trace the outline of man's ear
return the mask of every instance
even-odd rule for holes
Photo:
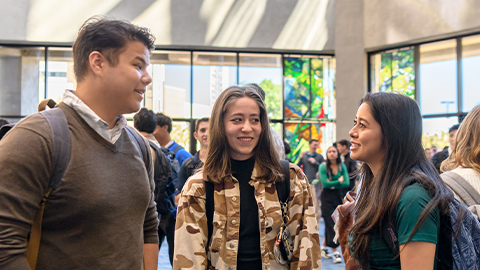
[[[106,59],[99,51],[94,51],[90,53],[89,58],[89,66],[92,71],[95,75],[100,76],[102,73],[105,67]]]

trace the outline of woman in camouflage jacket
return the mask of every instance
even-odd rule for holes
[[[290,164],[290,184],[288,220],[287,226],[293,242],[293,255],[288,266],[283,266],[276,261],[273,252],[276,237],[282,223],[282,214],[275,184],[284,180],[277,152],[274,148],[270,133],[268,118],[264,104],[256,90],[248,87],[232,86],[223,91],[215,103],[210,120],[209,135],[209,146],[204,167],[189,179],[183,188],[179,202],[176,226],[173,269],[321,269],[319,238],[313,203],[308,183],[302,171],[295,164]],[[214,211],[211,221],[207,216],[208,209],[206,182],[211,182],[213,186],[213,197]],[[208,223],[211,223],[212,232],[209,240]]]

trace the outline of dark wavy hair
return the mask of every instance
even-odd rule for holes
[[[264,103],[259,94],[256,90],[250,87],[232,86],[223,91],[217,99],[213,107],[210,119],[208,140],[209,144],[207,151],[205,164],[203,170],[204,178],[215,183],[219,183],[223,182],[225,177],[231,176],[231,168],[229,152],[229,146],[225,132],[225,128],[223,119],[228,110],[234,102],[241,98],[246,97],[253,99],[260,109],[260,116],[261,132],[258,143],[253,150],[256,167],[261,171],[259,177],[269,182],[283,181],[283,171],[281,167],[278,153],[274,147],[269,125],[269,121]]]
[[[373,232],[380,233],[385,226],[394,222],[396,215],[396,206],[400,196],[405,188],[414,182],[418,183],[428,192],[432,199],[422,212],[407,242],[407,245],[415,233],[433,210],[438,207],[441,213],[447,213],[449,204],[453,199],[453,195],[441,179],[433,166],[426,157],[422,145],[422,119],[418,105],[414,100],[404,95],[392,93],[367,93],[365,97],[361,100],[360,105],[364,103],[368,104],[374,118],[380,125],[385,147],[385,159],[378,175],[374,176],[369,166],[364,163],[359,172],[362,182],[358,199],[354,210],[355,216],[355,222],[350,234],[353,238],[349,244],[354,256],[362,269],[369,269],[371,236]]]

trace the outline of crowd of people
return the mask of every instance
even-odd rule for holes
[[[172,269],[321,269],[321,258],[341,263],[340,245],[349,269],[441,269],[458,258],[446,251],[456,245],[454,241],[444,236],[447,220],[453,219],[452,204],[464,215],[470,212],[475,218],[470,227],[480,226],[480,104],[470,111],[461,124],[452,126],[449,131],[449,147],[436,153],[422,146],[422,117],[417,103],[409,97],[393,93],[368,93],[361,100],[348,140],[343,139],[326,148],[325,157],[319,152],[319,140],[311,138],[307,151],[300,153],[297,164],[282,160],[291,158],[290,147],[270,126],[263,89],[255,84],[227,87],[216,100],[210,116],[196,120],[193,134],[201,147],[193,156],[172,138],[172,118],[140,106],[146,89],[152,80],[147,68],[155,39],[148,29],[124,21],[94,17],[84,23],[73,46],[74,68],[77,84],[76,90],[66,90],[62,101],[54,110],[57,116],[52,121],[43,114],[33,114],[17,124],[0,140],[0,269],[157,269],[159,247],[166,237]],[[348,192],[354,191],[353,221],[345,231],[339,231],[332,217]],[[478,254],[480,239],[474,238],[472,244],[477,253],[471,255],[469,269],[480,269]],[[134,113],[134,129],[129,127],[123,114]],[[67,160],[59,159],[57,153],[71,148]],[[325,226],[324,239],[319,238],[319,225],[322,219]],[[338,244],[336,240],[341,233],[346,242]]]

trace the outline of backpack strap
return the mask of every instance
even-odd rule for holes
[[[63,111],[59,108],[55,108],[50,110],[45,110],[40,112],[47,121],[52,132],[52,147],[53,145],[52,162],[53,170],[49,182],[48,189],[41,201],[40,207],[36,213],[34,219],[31,229],[27,250],[27,260],[31,269],[35,269],[37,260],[41,236],[42,219],[46,201],[53,190],[57,189],[59,186],[69,163],[71,152],[71,141],[70,134],[66,117]]]
[[[476,205],[480,204],[480,195],[463,177],[456,173],[451,171],[449,171],[440,175],[442,179],[447,185],[451,189],[469,206],[472,205]]]
[[[147,172],[150,170],[150,163],[148,158],[149,156],[147,147],[141,135],[137,132],[131,127],[127,125],[125,128],[128,135],[132,140],[135,144],[140,155],[140,157],[144,162]]]
[[[176,157],[176,153],[181,149],[183,149],[183,147],[181,145],[177,145],[173,150],[172,152],[175,154]]]
[[[290,176],[289,161],[285,160],[280,160],[282,167],[284,176],[284,180],[283,183],[276,183],[276,191],[277,189],[278,198],[281,204],[287,202],[289,196],[290,190]]]

